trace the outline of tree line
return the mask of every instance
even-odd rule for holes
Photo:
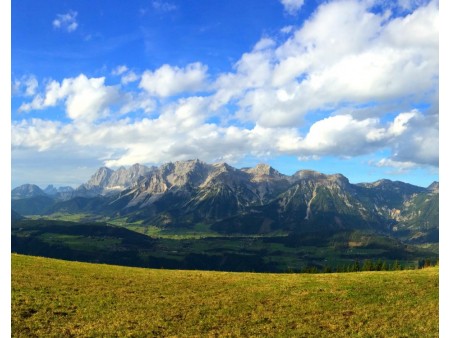
[[[417,264],[413,265],[409,264],[408,265],[402,264],[397,260],[391,262],[384,260],[379,259],[375,260],[367,259],[362,261],[356,260],[348,264],[338,265],[340,266],[333,267],[326,265],[322,267],[316,265],[303,267],[299,272],[302,273],[322,273],[345,272],[375,271],[390,271],[403,270],[420,269],[434,266],[438,265],[438,260],[433,260],[429,258],[424,259],[417,260]]]

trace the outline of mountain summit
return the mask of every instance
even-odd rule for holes
[[[169,162],[157,167],[148,167],[136,164],[128,168],[121,167],[115,170],[105,167],[99,168],[90,179],[72,192],[66,191],[64,195],[48,195],[35,185],[25,185],[12,190],[13,208],[22,215],[28,215],[27,205],[33,205],[33,213],[78,213],[98,215],[111,218],[120,217],[132,222],[162,227],[191,227],[197,224],[208,224],[214,231],[222,233],[264,233],[276,231],[330,231],[348,229],[366,229],[379,232],[395,232],[403,234],[413,234],[418,238],[438,229],[438,213],[439,185],[435,181],[428,189],[397,181],[381,180],[371,183],[351,184],[347,178],[341,174],[328,175],[310,170],[300,170],[291,176],[282,174],[267,164],[259,164],[252,168],[237,169],[225,163],[209,164],[198,160]],[[38,203],[32,199],[40,198]],[[49,187],[46,191],[55,191]]]

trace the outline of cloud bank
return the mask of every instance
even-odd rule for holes
[[[165,64],[155,69],[146,69],[141,72],[129,70],[128,65],[119,65],[110,72],[113,77],[89,77],[83,74],[70,78],[49,81],[42,92],[32,79],[19,81],[30,99],[22,104],[19,110],[24,113],[42,111],[42,116],[12,122],[12,148],[24,151],[84,152],[93,148],[107,166],[130,165],[136,163],[154,163],[198,157],[208,161],[224,160],[235,162],[247,156],[258,157],[293,155],[299,158],[319,158],[323,156],[352,157],[387,151],[389,155],[374,162],[374,166],[406,169],[423,166],[438,167],[438,119],[437,96],[439,73],[438,2],[402,1],[399,6],[409,13],[396,17],[391,8],[374,11],[371,1],[347,1],[324,2],[301,27],[284,29],[283,41],[278,37],[264,37],[235,63],[231,71],[210,76],[207,65],[197,62],[182,66]],[[76,30],[76,12],[57,17],[54,27]],[[61,108],[69,122],[54,121],[45,118],[45,108]],[[287,13],[292,14],[301,9],[303,1],[281,1]]]

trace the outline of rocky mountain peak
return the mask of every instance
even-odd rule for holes
[[[44,196],[46,195],[44,191],[36,185],[34,184],[25,184],[18,187],[17,187],[11,191],[11,198],[13,199],[28,198],[38,196]]]
[[[181,161],[177,161],[173,163],[169,163],[161,167],[160,171],[162,175],[167,181],[171,185],[178,186],[182,186],[188,184],[196,185],[200,184],[204,180],[205,180],[209,172],[209,166],[205,163],[196,159],[195,160]]]
[[[431,184],[430,185],[427,189],[432,192],[435,193],[439,193],[439,182],[435,181]]]
[[[387,179],[381,179],[376,181],[371,184],[372,187],[383,187],[383,186],[392,184],[392,181]]]
[[[51,195],[55,195],[65,193],[69,193],[73,192],[74,189],[73,188],[69,186],[65,186],[56,188],[54,185],[50,184],[43,190],[46,194]]]
[[[419,227],[426,221],[438,226],[438,193],[438,182],[434,182],[428,189],[397,181],[381,180],[373,183],[351,184],[346,177],[340,174],[327,175],[311,170],[301,170],[291,176],[283,175],[265,163],[251,168],[237,169],[225,163],[209,164],[196,160],[165,163],[156,169],[136,164],[127,169],[122,167],[114,171],[105,167],[98,169],[88,182],[80,186],[74,193],[58,194],[45,198],[38,196],[34,199],[41,203],[53,203],[57,200],[66,201],[75,197],[97,198],[84,207],[76,203],[57,202],[52,212],[72,210],[88,213],[94,209],[113,217],[119,214],[134,220],[141,220],[147,224],[157,224],[163,226],[195,223],[206,220],[224,231],[230,226],[241,231],[247,226],[262,232],[276,230],[279,226],[287,229],[314,230],[316,226],[340,229],[353,226],[360,227],[364,226],[385,228],[392,225],[392,220]],[[45,194],[35,185],[25,185],[12,191],[13,203],[15,195],[27,198],[34,194]],[[18,208],[20,214],[36,214],[33,205],[24,213]],[[53,191],[58,188],[51,186],[46,189]],[[20,208],[20,203],[15,203],[16,207]]]
[[[316,171],[310,170],[301,170],[294,173],[293,177],[296,179],[311,179],[315,180],[322,179],[326,179],[327,177],[327,175],[321,173]]]
[[[94,174],[87,183],[86,185],[89,187],[105,187],[108,183],[109,179],[114,172],[112,169],[105,167],[100,167]]]
[[[58,191],[57,190],[54,186],[54,185],[51,184],[47,186],[43,191],[47,194],[52,195],[57,194]]]
[[[331,174],[333,175],[328,175],[328,180],[335,182],[341,186],[349,185],[350,183],[348,179],[348,178],[341,174]]]
[[[187,185],[196,186],[200,185],[207,177],[210,171],[211,166],[197,159],[193,160],[170,162],[163,164],[158,168],[153,167],[146,173],[146,177],[138,181],[136,184],[141,191],[145,191],[152,194],[160,194],[165,192],[173,187],[182,187]]]
[[[145,175],[152,170],[145,166],[139,164],[135,164],[127,169],[125,167],[121,167],[112,173],[105,187],[110,190],[122,190],[130,187],[137,184],[139,178]]]
[[[140,163],[135,163],[129,168],[128,169],[129,172],[132,173],[141,175],[146,173],[147,172],[155,169],[155,167],[152,167],[150,168],[144,165],[138,164]]]
[[[281,174],[279,172],[269,165],[267,164],[262,163],[258,164],[254,167],[246,170],[246,172],[256,175],[261,176],[281,176]]]
[[[218,170],[223,171],[233,171],[237,170],[233,167],[229,165],[225,162],[217,162],[219,163],[215,163],[211,165]]]
[[[193,160],[181,161],[176,161],[174,164],[174,172],[179,175],[184,175],[190,172],[197,170],[202,169],[205,167],[206,163],[202,162],[197,159]]]

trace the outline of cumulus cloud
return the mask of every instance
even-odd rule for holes
[[[387,166],[411,168],[413,163],[416,166],[438,166],[439,159],[438,124],[438,118],[437,114],[426,115],[416,110],[398,114],[392,122],[382,124],[379,119],[369,118],[358,120],[350,115],[339,115],[326,118],[315,122],[304,139],[299,139],[290,142],[291,147],[290,152],[302,156],[327,155],[348,157],[369,154],[381,149],[391,149],[391,157],[383,159],[376,163],[377,166]]]
[[[14,95],[27,96],[31,96],[35,95],[38,89],[39,84],[37,79],[34,75],[30,74],[31,75],[27,75],[23,76],[19,79],[15,79],[13,83],[12,90],[12,94]]]
[[[122,115],[130,113],[142,112],[146,114],[150,114],[155,110],[157,106],[155,101],[145,93],[137,93],[129,92],[122,95],[120,108],[117,114]]]
[[[376,149],[380,146],[380,142],[386,138],[385,129],[381,128],[377,119],[373,119],[355,120],[351,115],[338,115],[321,120],[313,124],[310,129],[304,140],[299,143],[298,148],[299,154],[316,155],[321,155],[338,154],[341,156],[353,156],[368,153]]]
[[[398,6],[402,9],[407,10],[411,10],[415,9],[420,6],[426,5],[428,1],[429,0],[398,0]]]
[[[22,104],[18,111],[41,110],[45,108],[54,106],[62,100],[65,102],[66,112],[67,116],[73,120],[93,121],[97,119],[108,115],[109,107],[119,99],[120,95],[117,87],[111,86],[105,86],[105,77],[95,78],[87,78],[83,73],[77,77],[65,79],[60,83],[56,81],[52,81],[47,85],[45,96],[39,94],[29,103]]]
[[[249,120],[268,126],[272,116],[276,113],[283,118],[272,118],[274,126],[288,126],[303,121],[305,116],[317,110],[337,110],[347,106],[356,114],[362,110],[355,109],[361,103],[371,102],[380,107],[401,100],[413,102],[430,102],[438,89],[439,67],[438,11],[437,2],[433,1],[403,17],[391,17],[390,10],[380,13],[371,11],[370,2],[352,1],[336,1],[322,4],[304,25],[291,33],[286,41],[276,46],[266,43],[266,37],[255,46],[267,46],[264,50],[257,48],[243,55],[235,66],[235,72],[221,75],[216,81],[215,108],[236,102],[241,108],[238,117],[245,121]],[[374,105],[372,112],[377,116],[383,112]]]
[[[294,28],[294,26],[291,25],[283,27],[280,31],[282,33],[287,34],[291,33]]]
[[[103,155],[104,164],[110,166],[131,165],[137,162],[144,163],[160,163],[176,159],[180,160],[199,157],[207,161],[225,160],[234,162],[246,156],[261,157],[276,155],[294,155],[300,158],[317,159],[321,156],[333,156],[350,157],[369,154],[382,149],[391,149],[392,156],[371,164],[381,167],[388,166],[406,169],[421,165],[434,166],[438,165],[437,118],[425,115],[416,110],[399,114],[392,122],[382,123],[379,119],[369,118],[358,120],[350,115],[337,115],[320,120],[314,123],[304,138],[296,127],[265,127],[257,125],[252,128],[241,128],[234,126],[222,126],[206,122],[209,116],[206,109],[211,98],[203,97],[192,97],[182,99],[166,107],[159,116],[137,120],[125,118],[113,122],[107,121],[94,124],[65,124],[37,119],[13,124],[13,148],[34,148],[40,151],[60,148],[63,143],[69,144],[75,149],[87,149],[94,148]]]
[[[137,162],[144,163],[154,163],[170,161],[176,159],[187,159],[195,157],[200,157],[207,161],[225,160],[232,162],[236,161],[249,154],[253,156],[266,156],[280,152],[276,145],[289,135],[293,136],[297,134],[294,128],[278,130],[256,126],[252,128],[240,128],[233,126],[220,126],[216,124],[206,122],[209,116],[206,109],[210,99],[203,97],[189,97],[178,101],[166,107],[160,115],[153,118],[144,118],[134,121],[128,118],[124,118],[114,122],[106,121],[93,124],[65,124],[36,119],[13,124],[12,134],[15,135],[12,142],[14,148],[21,148],[58,151],[64,143],[68,145],[75,150],[85,149],[94,149],[102,155],[105,164],[111,166],[130,165]]]
[[[110,73],[113,75],[118,76],[116,75],[121,75],[127,71],[128,71],[128,67],[125,65],[120,65],[113,69],[114,70]]]
[[[396,161],[389,158],[382,158],[382,159],[375,163],[375,166],[380,167],[384,167],[393,168],[395,169],[397,173],[402,173],[407,171],[413,168],[417,167],[417,164],[409,161],[403,162]]]
[[[389,10],[382,12],[371,10],[370,1],[325,1],[301,27],[285,29],[282,42],[266,36],[259,41],[235,63],[233,69],[210,80],[207,66],[199,62],[180,67],[166,64],[155,70],[145,70],[141,77],[124,65],[116,67],[111,74],[120,78],[120,85],[105,85],[105,77],[89,78],[82,74],[77,77],[49,82],[44,93],[38,93],[31,80],[28,86],[31,99],[20,107],[21,111],[38,110],[64,103],[70,123],[55,122],[38,119],[25,120],[13,124],[13,147],[23,149],[52,150],[66,144],[78,149],[95,149],[106,165],[113,166],[161,162],[199,157],[207,161],[224,160],[234,162],[246,156],[258,157],[292,155],[302,159],[316,159],[322,156],[350,157],[373,154],[382,151],[390,155],[372,161],[373,165],[407,170],[417,166],[439,166],[437,109],[412,109],[419,105],[432,107],[437,101],[438,73],[438,8],[435,0],[416,8],[408,15],[393,17]]]
[[[53,20],[52,24],[55,28],[64,30],[70,33],[76,30],[78,26],[78,24],[76,20],[78,13],[72,10],[65,14],[57,14],[57,18]]]
[[[173,67],[166,64],[154,71],[150,71],[148,70],[143,73],[139,86],[152,95],[162,97],[166,97],[185,92],[194,92],[199,91],[205,88],[205,84],[207,77],[207,66],[197,63],[188,64],[185,68]]]
[[[123,74],[123,75],[121,78],[121,83],[125,85],[136,81],[139,80],[139,77],[135,72],[131,71],[126,72],[128,73]]]
[[[234,66],[236,72],[221,74],[216,80],[214,86],[216,90],[213,96],[213,100],[211,108],[215,110],[222,106],[228,104],[231,100],[242,98],[249,90],[264,87],[271,78],[272,70],[272,62],[273,50],[269,48],[260,48],[263,46],[268,47],[267,39],[263,39],[256,44],[252,52],[248,53],[244,53],[240,60]],[[269,45],[273,44],[270,41]]]
[[[439,118],[437,114],[424,115],[415,109],[404,124],[404,131],[389,143],[392,150],[392,154],[391,159],[394,161],[404,163],[412,162],[418,165],[426,165],[438,167],[439,163]]]
[[[297,14],[297,13],[303,5],[304,4],[304,0],[281,0],[282,5],[283,5],[285,10],[288,14],[293,15]]]
[[[136,81],[139,80],[139,76],[134,72],[133,71],[128,69],[129,68],[125,65],[120,65],[115,68],[111,73],[112,75],[117,76],[121,76],[121,82],[124,86],[128,84]]]
[[[32,119],[28,121],[24,120],[19,122],[12,122],[12,144],[13,148],[31,148],[36,149],[39,151],[44,151],[51,148],[55,145],[65,143],[70,137],[72,126],[65,126],[61,123],[56,121],[50,121],[39,119]]]

